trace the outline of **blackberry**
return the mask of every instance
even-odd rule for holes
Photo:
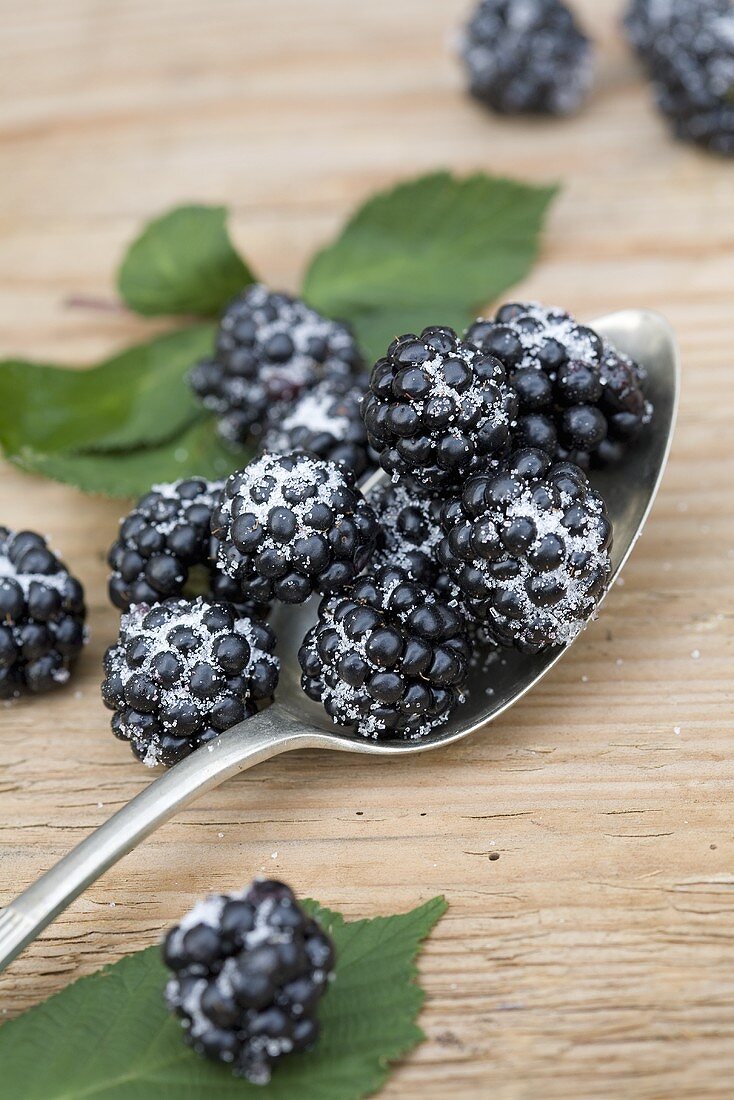
[[[403,478],[433,491],[459,485],[468,475],[485,468],[491,460],[506,454],[510,444],[511,428],[517,414],[517,400],[513,390],[507,385],[505,371],[499,359],[459,340],[452,328],[428,327],[418,336],[407,334],[391,342],[385,357],[378,360],[371,373],[370,390],[363,401],[363,414],[370,442],[379,456],[380,464],[394,479]]]
[[[349,469],[359,478],[371,464],[366,430],[361,414],[361,401],[367,386],[367,377],[361,376],[356,380],[326,378],[303,393],[296,401],[280,423],[270,428],[263,437],[261,451],[282,454],[297,450],[307,451],[322,459],[340,463]]]
[[[278,681],[279,661],[273,654],[275,635],[266,624],[241,616],[230,606],[197,598],[193,601],[170,599],[151,608],[146,604],[135,605],[122,617],[118,641],[106,651],[104,662],[106,677],[101,689],[104,704],[113,711],[112,730],[116,737],[130,742],[133,753],[146,765],[172,764],[258,710],[256,704],[272,696]]]
[[[561,0],[481,0],[467,26],[463,37],[462,54],[468,72],[471,94],[500,114],[533,113],[564,115],[577,111],[589,92],[593,77],[592,47],[589,39],[580,29],[572,13]]]
[[[219,430],[223,437],[235,445],[245,444],[250,436],[257,436],[269,425],[278,423],[300,395],[322,378],[333,377],[350,379],[362,367],[361,358],[351,332],[345,325],[327,319],[288,294],[271,292],[259,283],[246,290],[228,306],[220,321],[214,355],[198,364],[190,374],[190,384],[203,405],[217,414]]]
[[[288,885],[261,878],[241,893],[213,895],[198,903],[164,938],[162,959],[173,974],[166,987],[166,1002],[183,1022],[186,1042],[199,1054],[224,1063],[255,1084],[267,1084],[273,1067],[290,1053],[311,1049],[319,1035],[318,1006],[331,978],[335,956],[332,940],[316,921],[305,914]]]
[[[72,668],[86,641],[84,592],[81,584],[51,550],[42,536],[30,531],[13,532],[0,526],[0,699],[12,699],[24,693],[42,694],[68,682]]]
[[[451,600],[456,594],[456,589],[448,576],[440,571],[436,552],[443,535],[440,523],[441,498],[416,493],[402,484],[381,482],[365,494],[378,519],[379,531],[377,547],[370,564],[371,573],[386,567],[400,568],[409,579],[420,583],[445,599]]]
[[[360,577],[348,591],[322,599],[316,625],[308,632],[299,652],[303,689],[310,698],[321,702],[334,723],[350,727],[365,737],[377,738],[399,735],[415,739],[446,722],[461,698],[460,693],[467,674],[470,651],[459,612],[422,585],[407,578],[401,569],[388,568]]]
[[[121,521],[119,535],[109,551],[108,562],[113,571],[108,583],[110,599],[115,606],[126,612],[132,604],[144,603],[151,604],[182,594],[192,567],[209,564],[211,517],[215,502],[221,491],[223,483],[191,478],[171,483],[156,485],[139,500],[131,512]]]
[[[570,460],[584,469],[616,462],[630,443],[651,420],[653,408],[644,393],[645,374],[642,368],[602,339],[594,330],[577,322],[568,312],[531,303],[510,303],[499,309],[494,320],[479,320],[468,329],[464,339],[502,360],[519,399],[520,411],[514,433],[515,446],[541,447],[553,457]]]
[[[679,138],[699,144],[719,154],[734,156],[734,4],[727,0],[632,0],[625,21],[628,36],[647,68],[654,85],[659,106]]]
[[[264,454],[227,480],[219,507],[214,511],[212,531],[219,542],[219,569],[237,581],[245,598],[266,601],[275,598],[287,603],[303,603],[314,591],[333,592],[351,583],[371,557],[377,536],[377,519],[357,487],[352,472],[335,463],[322,461],[300,451],[285,455]]]
[[[499,472],[470,478],[459,497],[443,505],[442,521],[446,536],[438,548],[439,559],[458,584],[468,609],[499,643],[532,653],[553,645],[567,644],[578,634],[598,604],[609,580],[612,529],[602,498],[591,488],[583,471],[569,462],[553,463],[544,451],[525,449],[517,452]]]

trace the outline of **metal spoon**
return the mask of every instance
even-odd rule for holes
[[[470,676],[468,700],[458,708],[450,722],[420,741],[369,740],[337,730],[322,709],[301,692],[297,650],[315,615],[315,600],[304,605],[283,609],[279,649],[282,665],[277,700],[270,708],[230,729],[214,742],[197,750],[147,787],[0,912],[0,966],[1,970],[89,885],[167,819],[202,792],[216,786],[237,773],[278,754],[295,749],[326,749],[397,758],[447,745],[477,731],[508,709],[542,678],[566,651],[556,650],[530,657],[508,650],[504,661],[492,667],[492,695],[486,695],[486,671],[477,668]],[[650,312],[629,310],[593,321],[595,328],[648,369],[650,397],[656,410],[649,429],[617,468],[594,475],[593,480],[606,499],[614,527],[613,582],[630,553],[652,506],[667,460],[675,421],[679,381],[678,355],[672,331],[663,317]]]

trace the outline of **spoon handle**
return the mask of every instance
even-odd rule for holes
[[[85,839],[0,912],[0,971],[16,957],[49,923],[106,870],[175,813],[201,793],[218,785],[231,776],[273,756],[296,748],[331,747],[327,736],[312,731],[278,707],[274,706],[230,729],[213,742],[200,748],[155,780]]]

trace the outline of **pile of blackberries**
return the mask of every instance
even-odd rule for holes
[[[420,736],[448,719],[464,692],[471,641],[478,639],[532,653],[571,642],[593,614],[609,582],[612,530],[603,499],[592,489],[585,471],[619,461],[652,418],[643,369],[565,311],[528,304],[504,306],[493,319],[477,321],[460,339],[451,329],[434,327],[396,338],[374,368],[362,409],[370,443],[392,481],[374,486],[367,495],[379,523],[377,546],[367,573],[345,589],[322,599],[317,621],[299,651],[305,692],[322,703],[333,721],[370,737]]]
[[[273,603],[298,604],[319,593],[318,614],[299,651],[303,690],[324,706],[332,721],[366,737],[419,737],[446,722],[465,694],[471,651],[478,638],[531,653],[570,642],[592,616],[609,582],[612,529],[603,500],[588,482],[587,471],[619,461],[653,416],[643,369],[565,311],[516,302],[473,324],[464,335],[436,326],[395,338],[372,370],[363,399],[344,373],[306,382],[278,424],[266,419],[266,449],[221,484],[194,479],[153,488],[123,521],[110,555],[112,601],[127,611],[119,640],[107,654],[104,700],[114,711],[113,728],[146,763],[171,763],[256,711],[277,689],[278,666],[272,631],[262,621]],[[365,496],[356,483],[357,449],[368,449],[391,478],[373,484]],[[250,380],[257,387],[278,376],[261,364]],[[249,309],[266,310],[261,288],[248,292]],[[282,311],[270,317],[279,338],[289,334]],[[192,600],[191,579],[198,569],[205,595]],[[242,332],[264,348],[266,341],[241,318]],[[289,300],[296,327],[306,323],[300,304]],[[303,351],[303,334],[288,338]]]
[[[589,94],[593,78],[593,44],[564,0],[479,0],[460,37],[460,50],[471,95],[499,114],[567,115],[577,111]],[[623,26],[653,85],[658,106],[679,138],[725,156],[734,156],[734,0],[628,0]]]
[[[182,1021],[186,1040],[196,1052],[226,1065],[255,1084],[267,1084],[273,1066],[285,1056],[311,1048],[319,1035],[318,1006],[333,973],[335,957],[332,939],[313,918],[308,917],[287,885],[271,880],[258,880],[240,894],[213,895],[198,903],[164,938],[163,959],[172,974],[166,989],[166,1002]]]

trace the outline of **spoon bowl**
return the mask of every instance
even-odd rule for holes
[[[275,622],[281,661],[281,677],[274,705],[231,729],[189,756],[153,782],[0,912],[0,970],[6,965],[93,881],[168,818],[204,791],[255,764],[293,748],[317,748],[393,757],[440,748],[478,731],[509,708],[545,676],[569,646],[530,656],[509,649],[492,657],[489,666],[478,662],[469,675],[466,701],[457,708],[449,722],[419,740],[370,739],[335,728],[321,706],[310,700],[301,689],[297,653],[304,635],[315,620],[317,602],[313,600],[301,606],[282,608]],[[666,465],[675,423],[679,384],[678,355],[672,330],[662,316],[648,311],[627,310],[598,319],[591,324],[617,347],[647,368],[648,392],[655,409],[651,425],[614,468],[593,473],[590,480],[605,498],[614,530],[611,588],[639,536],[651,508]],[[366,488],[385,475],[374,475]]]
[[[591,325],[617,348],[645,366],[648,373],[646,389],[655,411],[646,433],[626,452],[622,462],[606,470],[592,471],[589,479],[605,499],[613,526],[612,571],[608,593],[633,548],[651,508],[667,461],[677,408],[679,370],[673,333],[665,319],[654,312],[627,310],[592,321]],[[351,750],[386,755],[425,751],[451,743],[479,730],[513,705],[561,659],[569,647],[558,647],[532,656],[508,649],[489,655],[488,663],[481,660],[470,671],[464,704],[457,708],[447,724],[434,730],[418,741],[387,737],[373,742],[334,726],[322,707],[305,696],[301,689],[298,650],[303,637],[316,620],[317,599],[313,599],[300,606],[279,608],[273,622],[278,636],[281,671],[277,706],[303,723],[346,742]],[[367,490],[387,476],[378,472],[365,483]]]

